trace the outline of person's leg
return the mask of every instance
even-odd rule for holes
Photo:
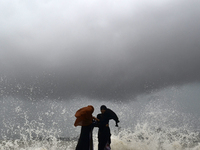
[[[107,140],[106,141],[103,137],[99,142],[98,146],[98,150],[104,150],[105,146],[106,146]]]
[[[93,128],[95,127],[91,126],[89,134],[89,150],[93,150]]]
[[[107,143],[108,143],[110,136],[109,128],[105,128],[98,136],[99,143],[98,146],[98,150],[104,150]]]
[[[93,150],[92,133],[93,127],[91,126],[82,126],[81,128],[81,132],[76,148],[76,150]],[[91,147],[92,149],[90,149]]]

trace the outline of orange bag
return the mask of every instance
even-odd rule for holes
[[[75,121],[74,126],[87,126],[91,124],[92,122],[93,117],[92,114],[94,110],[94,107],[91,105],[86,106],[88,107],[84,107],[80,109],[76,112],[75,116],[77,119]]]

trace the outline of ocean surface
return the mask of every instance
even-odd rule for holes
[[[103,104],[117,113],[120,120],[119,127],[115,127],[114,121],[110,120],[110,126],[112,134],[111,139],[112,140],[111,147],[112,150],[200,150],[200,122],[199,114],[189,113],[181,103],[177,99],[177,91],[173,89],[169,91],[159,92],[146,95],[128,101],[112,101],[94,100],[83,98],[76,98],[69,100],[63,100],[59,99],[49,100],[48,98],[41,100],[24,99],[9,97],[2,97],[0,103],[0,129],[1,133],[0,140],[0,150],[73,150],[75,149],[80,132],[80,127],[74,127],[73,125],[75,120],[74,113],[80,108],[89,105],[93,105],[95,109],[93,115],[95,116],[100,112],[99,107]],[[94,150],[97,150],[98,141],[97,140],[97,133],[98,129],[94,128],[93,132]]]

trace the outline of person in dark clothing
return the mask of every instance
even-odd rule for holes
[[[108,108],[104,105],[103,104],[100,108],[101,112],[101,114],[98,114],[97,117],[99,119],[98,126],[99,127],[98,134],[98,150],[109,150],[110,148],[111,139],[111,135],[109,125],[109,120],[113,119],[115,121],[116,125],[117,128],[118,126],[119,120],[117,116],[112,110]]]
[[[95,121],[93,120],[98,120],[98,119],[92,116],[92,114],[94,110],[93,106],[89,105],[90,106],[84,107],[82,108],[77,111],[75,115],[76,119],[76,120],[74,124],[75,128],[77,126],[81,126],[81,131],[80,135],[76,148],[76,150],[93,150],[93,143],[92,132],[95,125]]]
[[[91,124],[87,126],[83,126],[82,125],[81,130],[80,136],[76,147],[76,150],[93,150],[93,143],[92,132],[94,127],[93,124]]]
[[[93,150],[93,129],[96,125],[96,121],[95,120],[92,122],[93,123],[87,126],[82,126],[81,129],[80,137],[79,137],[77,145],[75,150]]]

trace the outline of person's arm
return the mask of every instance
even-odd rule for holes
[[[118,127],[118,123],[120,122],[117,115],[116,114],[116,113],[109,109],[110,110],[108,110],[110,115],[110,119],[116,120],[115,121],[116,125],[114,126]]]
[[[99,119],[93,116],[92,117],[93,119],[97,121],[101,121]]]
[[[116,125],[114,126],[118,127],[118,123],[120,122],[118,118],[118,116],[115,120],[114,118]]]

